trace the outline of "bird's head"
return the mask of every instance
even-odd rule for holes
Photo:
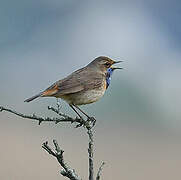
[[[104,56],[99,56],[101,57],[98,57],[89,64],[91,66],[97,68],[102,71],[106,73],[107,72],[109,68],[111,68],[110,71],[114,71],[116,69],[121,69],[123,68],[113,67],[112,66],[112,65],[118,63],[123,62],[121,61],[115,61],[109,58]]]

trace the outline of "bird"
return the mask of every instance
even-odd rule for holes
[[[52,85],[43,91],[25,100],[24,102],[30,102],[37,98],[42,97],[53,97],[60,98],[67,102],[72,109],[77,113],[80,118],[82,118],[82,117],[77,110],[78,110],[84,114],[88,119],[92,118],[86,114],[83,110],[81,110],[79,106],[88,104],[93,103],[99,100],[104,94],[107,88],[109,87],[112,74],[114,70],[119,69],[123,69],[118,67],[114,67],[111,65],[119,63],[124,61],[115,61],[108,57],[104,56],[99,56],[92,61],[86,66],[82,68],[75,71],[66,77],[53,83]]]

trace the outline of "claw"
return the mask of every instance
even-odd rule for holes
[[[96,119],[93,117],[89,117],[87,120],[87,121],[92,123],[92,127],[94,127],[96,123]]]

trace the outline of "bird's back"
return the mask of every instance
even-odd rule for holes
[[[106,87],[106,76],[102,72],[88,66],[85,67],[80,69],[74,72],[65,78],[61,80],[58,81],[44,91],[44,95],[42,96],[54,96],[58,98],[61,98],[65,100],[70,104],[76,104],[78,105],[91,103],[97,101],[104,94]]]

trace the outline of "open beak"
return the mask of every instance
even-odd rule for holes
[[[113,64],[119,63],[124,61],[114,61]]]
[[[116,67],[111,67],[113,70],[118,69],[122,69],[124,68]]]
[[[123,68],[111,66],[111,67],[113,70],[118,69],[123,69]],[[113,65],[114,64],[118,64],[116,63],[124,62],[122,61],[114,61]]]

